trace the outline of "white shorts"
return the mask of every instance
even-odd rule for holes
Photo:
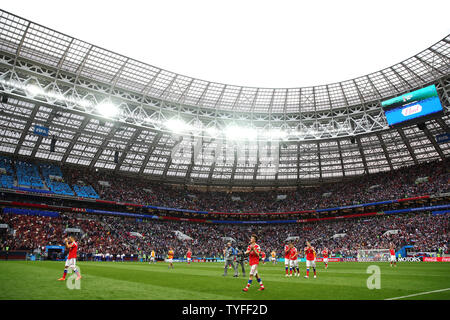
[[[306,260],[306,265],[307,269],[309,267],[314,267],[315,269],[316,265],[315,260]]]
[[[169,263],[173,263],[173,259],[167,259],[168,264]]]
[[[70,267],[75,268],[76,266],[76,258],[70,258],[72,259],[67,259],[65,263],[66,268],[67,267]]]
[[[270,256],[270,261],[274,262],[276,259],[277,258],[271,257]]]
[[[396,262],[396,256],[394,255],[390,255],[390,261],[392,262]]]
[[[290,267],[298,267],[299,265],[298,260],[296,259],[294,260],[290,260]]]
[[[326,263],[328,263],[328,258],[323,258],[323,262]]]
[[[290,259],[289,258],[285,258],[285,266],[289,266],[290,264]]]
[[[151,257],[150,260],[153,261],[155,260],[155,257]]]
[[[258,272],[257,270],[258,264],[253,264],[255,265],[252,265],[250,269],[250,273],[248,274],[252,275],[256,275]]]

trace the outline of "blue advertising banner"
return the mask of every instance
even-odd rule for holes
[[[442,134],[436,135],[436,141],[438,144],[445,143],[450,141],[450,133],[444,133],[446,134]]]
[[[47,127],[42,126],[38,125],[35,125],[34,130],[34,134],[46,137],[48,136],[49,128]]]

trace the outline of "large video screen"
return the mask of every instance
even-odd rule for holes
[[[383,109],[389,126],[393,126],[418,121],[422,118],[444,111],[442,107],[435,85],[433,85],[384,101],[381,104]]]

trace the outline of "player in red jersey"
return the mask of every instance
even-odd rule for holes
[[[72,236],[67,239],[67,238],[64,239],[66,247],[69,249],[69,253],[65,263],[64,274],[63,272],[63,277],[58,279],[60,281],[66,280],[66,276],[69,268],[72,268],[74,272],[75,272],[77,276],[76,280],[80,280],[81,276],[79,272],[76,267],[76,262],[78,245],[74,238]]]
[[[192,257],[192,253],[190,248],[189,247],[186,255],[187,259],[187,263],[190,264]]]
[[[260,247],[259,246],[256,242],[257,238],[255,234],[254,233],[251,237],[251,241],[245,253],[250,255],[249,256],[249,263],[251,268],[250,271],[249,279],[247,285],[242,291],[247,292],[249,287],[251,286],[253,278],[253,276],[255,276],[260,286],[259,291],[263,291],[265,289],[262,280],[259,276],[257,269],[259,262],[261,251]]]
[[[316,254],[314,247],[312,247],[310,243],[307,240],[306,245],[306,246],[304,250],[306,257],[306,265],[307,269],[305,278],[309,278],[309,268],[312,267],[314,272],[314,278],[316,278],[316,266],[315,262]]]
[[[285,269],[286,277],[290,276],[289,275],[290,257],[290,251],[292,243],[290,241],[289,243],[285,245],[284,249],[285,257]]]
[[[298,252],[296,246],[295,248],[291,242],[290,245],[290,275],[288,276],[292,277],[292,272],[294,269],[294,276],[295,276],[299,277],[300,275],[298,261]]]
[[[395,268],[397,266],[396,263],[395,248],[393,244],[391,242],[390,245],[390,265],[392,268],[393,264]]]
[[[265,260],[266,256],[265,252],[261,252],[261,260],[263,264],[265,264]]]
[[[327,248],[323,248],[325,249],[322,251],[323,261],[325,265],[325,269],[329,268],[328,267],[328,257],[330,253],[328,249]]]

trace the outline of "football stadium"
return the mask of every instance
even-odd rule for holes
[[[64,33],[18,15],[0,9],[0,300],[450,300],[449,216],[450,208],[450,36],[433,40],[420,52],[413,52],[401,62],[349,80],[308,87],[281,88],[249,87],[207,81],[169,71]]]

